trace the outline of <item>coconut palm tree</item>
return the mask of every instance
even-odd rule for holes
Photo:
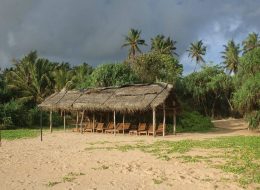
[[[57,93],[63,89],[69,89],[71,88],[73,83],[72,82],[73,71],[65,68],[64,67],[60,67],[60,65],[56,67],[56,68],[52,73],[52,74],[54,81],[54,88]]]
[[[193,59],[195,59],[196,63],[194,71],[195,72],[197,64],[201,63],[205,63],[205,61],[203,57],[204,55],[205,57],[206,51],[206,46],[204,46],[202,41],[203,40],[197,41],[193,43],[191,43],[189,49],[185,51],[189,52],[188,56],[192,58]]]
[[[51,73],[55,66],[46,59],[38,59],[36,51],[31,52],[21,60],[13,60],[14,64],[14,68],[9,70],[6,75],[7,81],[7,86],[15,95],[20,101],[26,102],[31,101],[35,103],[39,103],[47,96],[52,92],[52,84]]]
[[[223,54],[222,57],[224,59],[223,64],[224,64],[226,69],[228,70],[231,75],[232,71],[235,75],[237,73],[238,69],[239,59],[239,55],[241,51],[240,49],[240,45],[235,43],[233,39],[229,41],[227,45],[224,45],[225,50],[223,51],[225,52],[220,52]]]
[[[125,36],[125,41],[123,45],[121,46],[124,47],[128,46],[130,47],[129,49],[128,58],[134,58],[137,52],[141,53],[141,51],[139,47],[141,45],[146,45],[144,46],[148,45],[146,44],[144,39],[141,39],[141,29],[140,31],[135,29],[130,29],[127,36]]]
[[[243,53],[247,53],[247,52],[252,50],[258,47],[260,47],[260,43],[259,36],[257,33],[253,32],[254,33],[250,33],[246,39],[242,42],[243,48]]]
[[[153,38],[151,38],[151,50],[154,51],[164,54],[174,55],[178,56],[178,54],[174,51],[176,50],[176,46],[175,46],[177,42],[172,40],[170,37],[166,38],[165,37],[164,35],[158,35]]]

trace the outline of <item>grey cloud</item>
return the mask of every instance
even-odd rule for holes
[[[209,48],[207,59],[219,62],[218,55],[221,50],[223,44],[219,44],[231,38],[241,40],[252,30],[258,32],[260,28],[258,19],[260,16],[260,2],[256,0],[220,0],[216,1],[208,0],[188,0],[184,1],[178,0],[164,0],[160,1],[154,0],[79,0],[75,1],[67,0],[41,0],[37,1],[29,0],[2,0],[0,3],[0,66],[4,67],[10,65],[10,61],[13,57],[18,58],[32,50],[37,50],[41,56],[47,57],[53,60],[61,60],[68,61],[74,64],[85,62],[95,65],[106,62],[117,61],[123,60],[127,55],[127,49],[122,49],[121,45],[123,42],[124,36],[130,28],[137,28],[142,30],[142,34],[149,45],[150,38],[159,33],[172,37],[178,42],[177,46],[180,59],[185,65],[186,72],[189,72],[191,63],[184,53],[190,42],[200,39],[204,39]],[[147,52],[148,47],[142,49]]]

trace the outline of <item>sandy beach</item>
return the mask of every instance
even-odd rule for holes
[[[51,134],[46,132],[43,137],[43,142],[40,141],[39,137],[35,138],[9,141],[3,141],[3,145],[0,149],[0,182],[2,190],[21,189],[66,189],[70,190],[91,189],[184,189],[244,189],[236,182],[236,176],[211,167],[204,163],[184,163],[179,159],[174,158],[168,161],[161,160],[150,154],[145,153],[138,150],[132,150],[125,152],[117,150],[106,150],[105,147],[109,147],[117,145],[131,145],[139,142],[150,143],[160,140],[202,139],[228,135],[251,134],[246,129],[244,125],[233,125],[233,130],[221,130],[205,134],[179,134],[176,136],[158,137],[156,138],[144,136],[115,135],[103,134],[83,134],[59,131]],[[221,127],[221,123],[215,123],[217,127]],[[102,149],[97,148],[102,146]]]

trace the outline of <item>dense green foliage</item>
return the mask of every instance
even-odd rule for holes
[[[238,72],[236,76],[235,77],[235,84],[237,88],[238,89],[234,92],[233,101],[233,102],[236,108],[237,109],[242,113],[247,115],[248,120],[249,120],[252,127],[256,128],[259,126],[260,122],[259,111],[260,113],[260,48],[256,48],[248,52],[240,59],[240,63],[238,67]]]
[[[151,53],[144,54],[137,57],[134,61],[133,65],[133,69],[141,80],[142,82],[146,82],[151,83],[156,81],[172,83],[175,83],[176,79],[180,77],[184,68],[182,66],[176,58],[172,56],[167,54],[163,54],[155,52],[151,52]]]
[[[99,86],[97,87],[104,86],[118,86],[128,84],[133,84],[139,82],[139,80],[135,73],[132,71],[131,67],[127,64],[117,63],[119,64],[104,64],[97,67],[91,75],[89,81],[87,81],[86,86],[94,86],[92,87]]]
[[[230,100],[232,89],[233,91],[232,84],[232,80],[230,76],[226,75],[222,69],[217,66],[208,67],[208,66],[203,68],[200,72],[195,72],[189,75],[183,79],[182,84],[184,87],[183,93],[186,98],[182,101],[188,101],[192,108],[199,111],[205,115],[214,118],[215,114],[219,115],[224,114],[222,111],[232,109],[232,106],[230,106]]]
[[[178,131],[182,132],[187,131],[192,132],[205,131],[209,131],[212,127],[213,129],[213,125],[210,118],[208,117],[206,117],[197,112],[192,112],[184,111],[178,118]]]

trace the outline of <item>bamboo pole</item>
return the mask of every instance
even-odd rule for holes
[[[52,134],[52,109],[50,112],[50,131]]]
[[[42,137],[42,111],[41,109],[40,116],[40,130],[41,138],[41,142],[43,140]]]
[[[76,130],[78,133],[78,127],[79,115],[79,111],[77,111],[76,124]]]
[[[173,134],[176,135],[176,107],[175,109],[176,104],[174,100],[173,103]]]
[[[124,133],[125,121],[125,114],[123,114],[123,135]]]
[[[85,110],[83,110],[81,119],[80,128],[80,132],[83,133],[82,127],[83,123],[84,114]]]
[[[153,109],[153,136],[155,137],[156,136],[155,132],[156,124],[156,111],[154,107]]]
[[[116,112],[114,110],[114,135],[116,135]]]
[[[93,127],[92,131],[94,134],[95,124],[95,114],[93,112]]]
[[[163,106],[163,136],[165,136],[165,126],[166,118],[165,107],[165,103]]]
[[[64,131],[66,131],[66,112],[64,110],[63,114],[64,126]]]

